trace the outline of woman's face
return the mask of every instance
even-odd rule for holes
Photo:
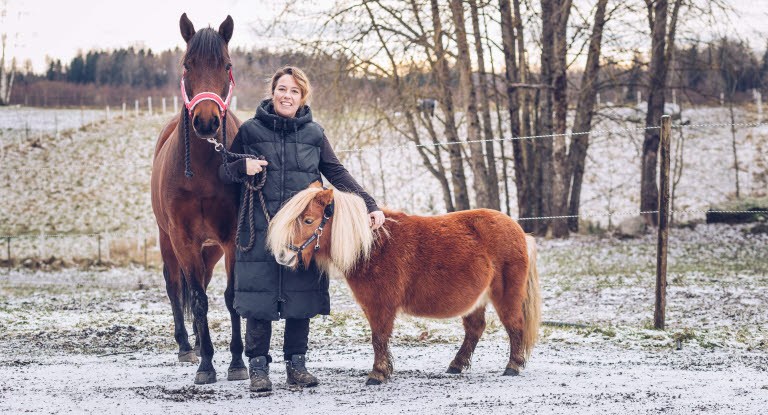
[[[302,98],[301,90],[295,80],[293,76],[289,74],[285,74],[278,79],[277,83],[272,95],[275,111],[278,115],[289,118],[294,117],[299,107],[300,102]]]

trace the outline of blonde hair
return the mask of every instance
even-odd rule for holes
[[[312,94],[312,88],[309,79],[304,71],[294,66],[285,66],[280,69],[273,75],[269,81],[270,87],[270,94],[269,98],[273,97],[278,81],[283,75],[291,75],[298,85],[302,96],[299,106],[301,107],[310,102]]]
[[[365,203],[361,197],[355,194],[332,190],[335,204],[330,251],[330,263],[318,262],[323,271],[329,272],[331,267],[345,275],[360,259],[368,260],[375,237],[370,225],[370,220]],[[298,217],[319,192],[323,191],[323,188],[311,187],[298,193],[286,202],[270,222],[267,237],[267,247],[271,252],[276,253],[283,249],[286,243],[297,244],[292,239],[299,225]]]

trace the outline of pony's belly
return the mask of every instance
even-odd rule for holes
[[[459,291],[459,290],[449,293],[443,293],[439,295],[427,296],[411,295],[407,297],[401,310],[407,314],[416,316],[443,319],[456,317],[466,315],[478,308],[485,307],[488,301],[488,289],[467,290]]]

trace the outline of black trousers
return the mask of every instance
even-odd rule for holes
[[[245,354],[249,359],[260,356],[267,356],[268,362],[272,361],[269,351],[272,327],[271,328],[272,321],[248,318],[246,323],[245,344]],[[306,354],[308,348],[309,318],[305,319],[286,319],[284,336],[283,349],[284,359],[289,360],[293,354]]]

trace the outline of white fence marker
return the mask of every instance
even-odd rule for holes
[[[173,98],[173,103],[174,113],[178,112],[178,109],[177,96],[174,95]]]
[[[147,99],[148,103],[148,112],[151,117],[153,115],[152,108],[152,100],[150,95]]]
[[[138,117],[139,115],[139,101],[137,100],[135,100],[135,116]]]
[[[166,112],[166,99],[164,96],[162,99],[162,113],[165,114]]]
[[[125,119],[126,117],[126,104],[124,101],[122,104],[122,119]]]

